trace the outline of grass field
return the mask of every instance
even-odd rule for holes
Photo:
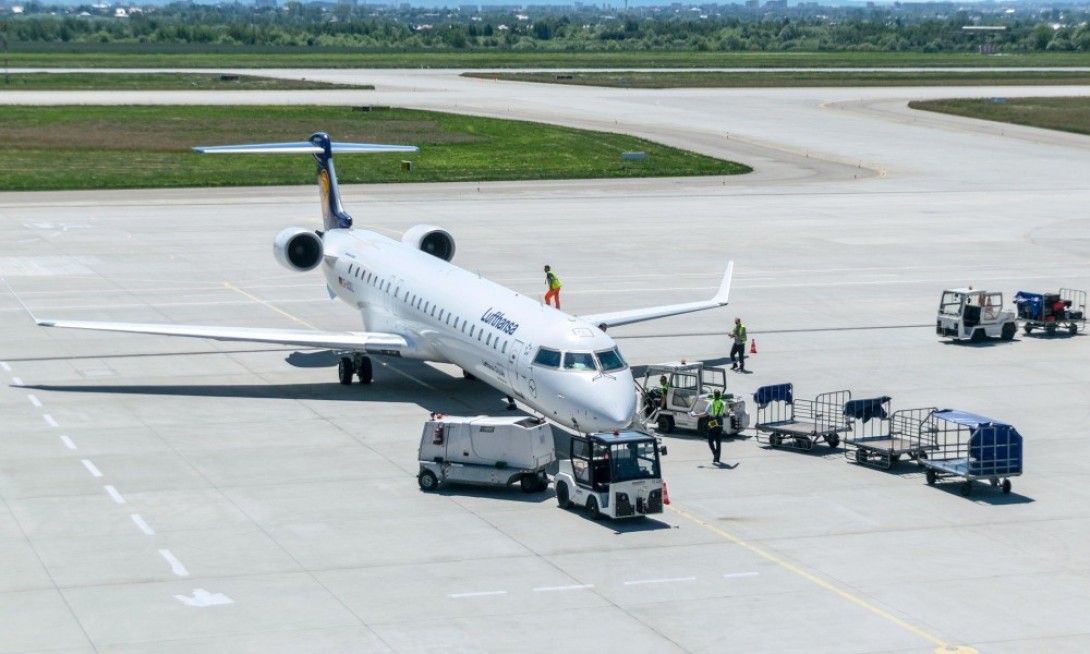
[[[707,88],[895,86],[1054,85],[1090,85],[1090,73],[1074,71],[1037,71],[1033,72],[994,70],[963,72],[939,71],[808,71],[765,71],[754,72],[699,71],[689,72],[653,72],[641,71],[599,72],[484,72],[462,73],[468,77],[516,81],[604,87],[661,89],[672,88]]]
[[[338,176],[344,183],[469,181],[721,175],[750,172],[746,166],[667,147],[632,137],[522,122],[399,109],[356,111],[349,107],[89,106],[29,107],[3,107],[4,119],[0,123],[0,191],[304,184],[314,182],[314,162],[306,156],[202,156],[192,152],[191,146],[304,140],[317,130],[327,131],[335,141],[418,145],[421,151],[413,154],[344,156],[338,159]],[[632,150],[646,153],[643,161],[624,161],[621,154]],[[412,172],[403,171],[402,160],[412,160]]]
[[[1068,97],[1064,98],[1004,98],[1001,102],[991,98],[977,99],[956,99],[909,102],[911,108],[995,121],[1090,135],[1090,97]]]
[[[5,84],[0,84],[0,92],[28,90],[155,90],[306,90],[340,88],[347,89],[374,90],[373,85],[341,85],[315,81],[283,79],[259,76],[209,73],[117,73],[105,71],[90,73],[49,72],[41,73],[12,73]]]
[[[970,53],[848,52],[698,52],[676,51],[516,51],[512,50],[484,51],[435,50],[408,52],[329,48],[217,46],[208,44],[192,45],[70,43],[65,44],[12,43],[8,58],[10,67],[151,68],[328,68],[483,68],[506,69],[531,68],[609,68],[620,69],[672,67],[681,68],[734,67],[759,68],[808,67],[982,67],[986,68],[1087,66],[1087,54],[1075,52],[1051,52],[987,56]]]

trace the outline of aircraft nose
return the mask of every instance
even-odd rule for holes
[[[600,431],[627,427],[633,420],[636,410],[636,401],[634,383],[630,372],[626,371],[624,373],[595,380],[590,396],[593,400],[588,403],[588,413],[597,423],[594,428]]]

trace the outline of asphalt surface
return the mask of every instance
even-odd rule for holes
[[[352,309],[328,300],[318,274],[293,274],[275,265],[268,244],[285,225],[318,225],[313,187],[0,194],[0,303],[0,653],[19,652],[619,652],[1033,652],[1090,650],[1090,446],[1083,434],[1090,412],[1087,336],[1018,335],[1012,343],[952,344],[935,337],[933,323],[941,289],[969,285],[1005,292],[1090,288],[1090,138],[909,111],[907,99],[938,97],[1090,94],[1080,87],[685,90],[592,89],[461,79],[452,71],[279,71],[283,75],[374,84],[376,91],[160,93],[3,93],[0,103],[132,102],[381,104],[465,112],[627,132],[752,165],[753,175],[725,178],[345,187],[345,204],[361,225],[397,233],[422,222],[444,225],[459,239],[456,263],[525,293],[541,293],[544,262],[562,274],[564,309],[579,313],[694,300],[712,295],[728,259],[736,262],[731,307],[613,330],[634,366],[679,359],[724,361],[731,320],[742,316],[757,344],[746,375],[728,373],[730,391],[748,396],[761,385],[791,381],[799,398],[847,388],[856,399],[888,394],[895,408],[950,407],[1012,423],[1025,438],[1025,469],[1008,496],[980,482],[966,498],[955,482],[927,486],[922,469],[904,461],[888,472],[848,461],[843,449],[818,445],[809,453],[770,448],[751,437],[728,440],[719,469],[696,436],[670,433],[664,467],[672,503],[661,517],[635,522],[600,522],[557,508],[552,493],[454,487],[427,495],[416,487],[416,445],[427,412],[504,414],[502,396],[444,366],[392,362],[377,368],[373,386],[340,386],[330,354],[265,346],[36,328],[22,306],[41,318],[358,329]],[[345,156],[338,168],[368,164]]]

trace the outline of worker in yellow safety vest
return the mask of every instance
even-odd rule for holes
[[[746,328],[740,319],[736,317],[734,321],[734,326],[730,332],[733,342],[730,354],[730,358],[732,362],[731,370],[738,370],[743,373],[746,372],[745,365],[745,358],[746,354],[745,347],[747,340],[747,333]],[[739,360],[735,361],[736,353]]]
[[[562,285],[556,274],[552,272],[549,265],[545,265],[544,270],[546,277],[546,281],[548,290],[545,296],[545,303],[550,305],[550,298],[553,299],[556,308],[560,310],[560,290]]]
[[[714,464],[719,464],[720,460],[723,431],[723,422],[726,418],[726,403],[721,397],[721,391],[715,390],[707,409],[707,414],[709,418],[708,425],[707,438],[709,447],[712,451]]]

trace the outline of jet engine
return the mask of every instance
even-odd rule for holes
[[[444,229],[433,225],[416,225],[404,233],[402,237],[403,243],[446,261],[451,261],[455,253],[455,242],[451,234]]]
[[[323,256],[323,244],[321,238],[313,231],[295,227],[290,227],[281,231],[274,240],[274,256],[279,263],[290,270],[302,272],[313,270],[321,263]]]

